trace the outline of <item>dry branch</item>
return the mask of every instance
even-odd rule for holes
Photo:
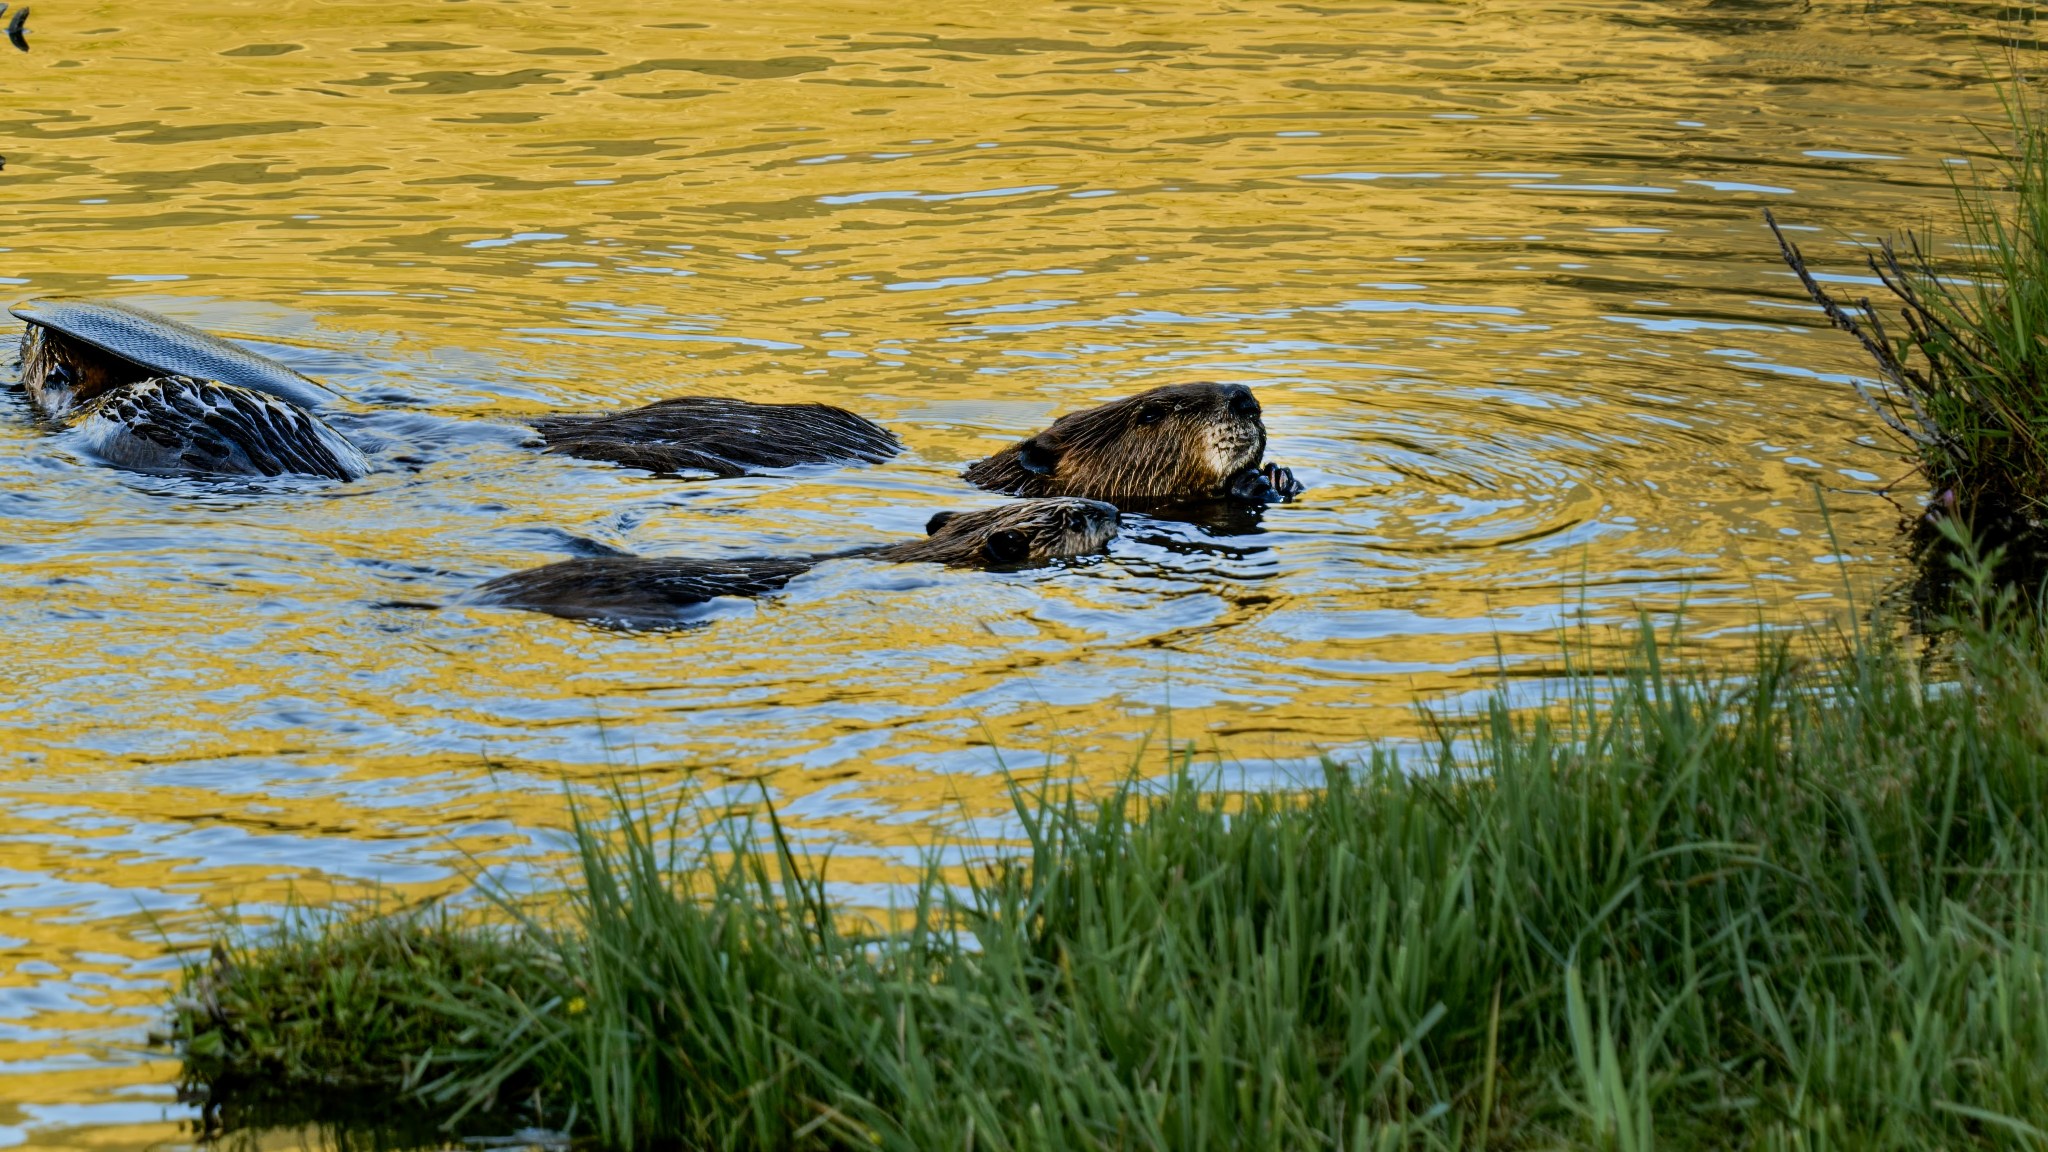
[[[1782,257],[1812,299],[1835,326],[1853,336],[1871,356],[1898,396],[1903,396],[1912,409],[1918,430],[1906,424],[1892,409],[1879,402],[1859,380],[1853,384],[1859,396],[1892,429],[1916,444],[1930,447],[1942,445],[1943,437],[1920,405],[1915,392],[1926,388],[1928,383],[1896,354],[1885,337],[1882,320],[1867,297],[1858,299],[1856,303],[1864,318],[1862,323],[1820,285],[1808,269],[1799,249],[1784,233],[1771,211],[1766,207],[1763,214],[1780,247]]]

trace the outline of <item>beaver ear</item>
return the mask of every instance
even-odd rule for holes
[[[1044,443],[1041,438],[1035,437],[1018,445],[1017,461],[1024,470],[1035,475],[1049,475],[1053,473],[1057,465],[1059,454],[1056,449]]]
[[[1026,560],[1031,552],[1028,538],[1022,531],[1015,529],[1005,529],[989,535],[985,545],[986,554],[991,562],[999,564],[1014,564]]]
[[[953,511],[942,511],[933,515],[927,522],[926,529],[928,536],[935,535],[951,520],[959,514]]]

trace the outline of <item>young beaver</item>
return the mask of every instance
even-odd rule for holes
[[[1058,498],[1021,501],[969,513],[940,512],[927,523],[927,538],[824,555],[717,560],[622,557],[577,558],[502,576],[478,586],[469,601],[546,612],[567,618],[598,620],[633,627],[655,627],[679,622],[678,610],[721,596],[752,597],[773,592],[823,560],[837,558],[936,563],[957,567],[1016,568],[1101,551],[1117,533],[1119,516],[1115,507],[1091,499]]]
[[[552,452],[671,474],[686,471],[708,471],[722,478],[810,463],[883,462],[901,451],[901,443],[891,432],[849,411],[821,404],[762,404],[721,397],[679,397],[620,412],[591,415],[554,415],[532,421]]]
[[[963,477],[979,487],[1024,496],[1080,496],[1123,505],[1150,502],[1231,499],[1265,502],[1289,500],[1303,489],[1289,470],[1274,464],[1259,465],[1267,444],[1260,405],[1249,388],[1241,384],[1192,383],[1166,386],[1059,418],[1048,429],[969,467]]]

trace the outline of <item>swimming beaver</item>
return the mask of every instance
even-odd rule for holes
[[[9,311],[27,323],[21,340],[21,384],[44,416],[65,422],[85,452],[119,467],[152,472],[275,477],[294,473],[350,481],[368,473],[368,463],[354,445],[307,409],[337,398],[323,386],[277,362],[157,314],[108,302],[53,297],[23,302]]]
[[[664,473],[707,471],[722,477],[811,463],[883,462],[901,451],[901,443],[891,432],[847,410],[821,404],[764,404],[719,397],[679,397],[625,411],[593,415],[555,415],[533,421],[550,451]]]
[[[593,619],[633,626],[674,624],[679,610],[721,596],[751,597],[773,592],[823,560],[837,558],[936,563],[959,567],[1015,568],[1100,551],[1117,533],[1119,516],[1115,507],[1089,499],[1060,498],[1022,501],[969,513],[940,512],[928,521],[926,538],[826,555],[719,560],[619,557],[578,558],[498,577],[478,587],[469,602],[541,611],[573,619]]]
[[[1241,384],[1193,383],[1166,386],[1058,418],[1048,429],[969,467],[963,477],[979,487],[1022,496],[1080,496],[1123,505],[1150,502],[1230,499],[1266,502],[1288,500],[1303,490],[1290,471],[1275,464],[1259,465],[1267,444],[1260,405],[1249,388]]]

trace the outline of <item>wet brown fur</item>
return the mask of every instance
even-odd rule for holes
[[[1105,503],[1073,497],[1019,501],[969,513],[939,513],[928,523],[926,538],[885,546],[866,553],[870,558],[902,562],[934,562],[952,566],[997,567],[1039,564],[1101,550],[1117,534],[1117,511]]]
[[[759,596],[775,591],[828,556],[704,560],[639,557],[602,557],[573,559],[499,577],[481,585],[471,597],[476,602],[542,611],[569,618],[613,621],[630,625],[673,623],[677,610],[721,596]],[[834,555],[897,562],[929,562],[961,567],[1018,567],[1100,551],[1117,532],[1117,510],[1097,502],[1075,499],[1022,501],[972,513],[940,513],[930,520],[927,538]]]
[[[1267,442],[1258,402],[1244,384],[1193,383],[1166,386],[1058,418],[1048,429],[971,466],[963,476],[971,483],[987,489],[1022,496],[1077,496],[1120,504],[1153,500],[1200,500],[1228,496],[1234,478],[1258,466]]]
[[[668,474],[700,470],[726,477],[811,463],[883,462],[901,450],[900,441],[887,430],[851,412],[823,404],[762,404],[722,397],[679,397],[620,412],[591,415],[556,415],[534,420],[550,451]]]
[[[114,388],[160,375],[144,366],[38,324],[26,325],[20,344],[21,381],[32,402],[47,417],[60,418]]]
[[[658,622],[673,618],[675,611],[722,596],[747,597],[772,593],[814,565],[811,558],[758,558],[721,561],[640,557],[591,557],[563,561],[494,578],[480,586],[470,597],[474,602],[541,611],[573,619],[614,620],[625,624]]]

